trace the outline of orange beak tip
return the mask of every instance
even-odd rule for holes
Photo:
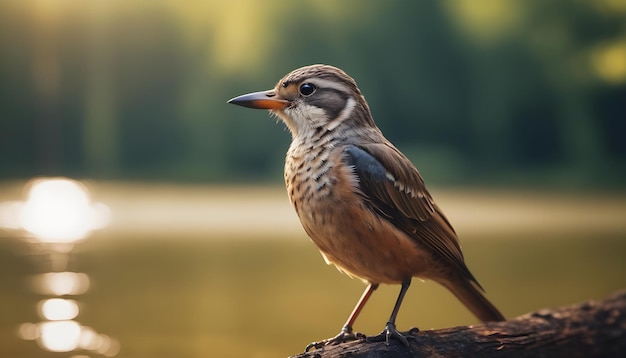
[[[233,98],[227,101],[227,103],[233,104],[249,108],[258,109],[270,109],[277,110],[285,108],[290,102],[279,97],[271,91],[262,91],[243,95]]]

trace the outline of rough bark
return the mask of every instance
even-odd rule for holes
[[[341,357],[359,358],[390,357],[564,357],[626,357],[626,290],[617,293],[601,301],[590,301],[575,305],[537,311],[503,322],[495,322],[471,326],[465,326],[419,332],[415,329],[405,332],[409,339],[410,347],[403,346],[398,340],[392,340],[388,346],[380,336],[357,340],[296,355],[291,358],[318,358]]]

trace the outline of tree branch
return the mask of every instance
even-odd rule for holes
[[[319,358],[342,357],[359,358],[392,357],[524,357],[626,357],[626,290],[616,293],[601,301],[590,301],[575,305],[537,311],[503,322],[492,322],[480,325],[457,327],[419,332],[413,330],[406,332],[411,346],[406,347],[396,340],[392,340],[388,346],[381,337],[372,337],[349,342],[293,356],[292,358]]]

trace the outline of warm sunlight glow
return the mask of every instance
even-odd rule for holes
[[[88,290],[90,281],[88,276],[84,273],[64,272],[51,272],[38,275],[33,278],[33,283],[34,291],[41,294],[61,296],[66,295],[79,295],[84,293]]]
[[[447,1],[443,3],[446,7],[451,17],[464,31],[478,40],[488,43],[506,36],[508,32],[516,27],[524,13],[524,5],[518,2],[467,0],[459,0],[457,1]]]
[[[82,349],[94,351],[98,349],[101,342],[99,335],[95,330],[87,326],[83,326],[81,330],[81,335],[79,341],[79,347]]]
[[[626,40],[608,45],[596,50],[592,54],[592,64],[596,72],[601,78],[607,82],[617,84],[626,82]]]
[[[39,330],[37,324],[33,323],[22,323],[18,328],[18,337],[19,337],[24,340],[34,340],[38,338],[39,336]]]
[[[109,218],[108,208],[101,204],[92,204],[87,190],[83,185],[76,181],[64,178],[56,178],[52,179],[37,179],[31,183],[27,201],[20,207],[19,218],[20,226],[43,242],[55,243],[66,242],[74,242],[85,237],[93,230],[105,226]]]
[[[120,347],[119,343],[115,340],[106,335],[102,334],[98,334],[96,331],[89,327],[83,326],[81,330],[81,333],[79,341],[79,348],[91,351],[110,357],[117,355],[119,351]]]
[[[81,332],[81,326],[75,321],[68,320],[66,321],[59,321],[43,322],[39,325],[40,335],[39,342],[43,348],[50,351],[57,352],[68,352],[77,349]]]
[[[278,21],[279,17],[283,10],[280,5],[269,2],[242,1],[220,2],[192,2],[168,1],[166,3],[179,15],[181,28],[187,32],[187,36],[198,49],[205,47],[207,52],[211,54],[210,62],[218,66],[221,71],[239,71],[243,68],[254,66],[263,60],[275,45],[277,37],[275,32],[279,31],[279,27],[266,25],[274,20]]]
[[[622,0],[598,0],[593,2],[595,6],[599,8],[608,13],[626,13],[626,2]]]
[[[58,352],[67,352],[77,350],[84,350],[108,357],[116,356],[120,350],[120,343],[115,339],[107,335],[98,333],[90,327],[81,325],[77,322],[72,320],[55,320],[36,323],[24,323],[18,327],[18,335],[21,339],[28,340],[37,340],[41,347],[49,351]],[[71,300],[59,300],[49,306],[72,306],[72,304],[64,303],[60,303],[60,301],[73,301]],[[46,309],[51,300],[43,301],[44,303],[40,308]]]
[[[16,201],[9,201],[0,203],[0,228],[13,229],[20,229],[19,220],[19,213],[23,204],[22,202]]]
[[[53,321],[66,320],[74,319],[79,313],[79,308],[77,302],[74,300],[68,299],[54,298],[43,300],[39,303],[39,311],[42,318]]]

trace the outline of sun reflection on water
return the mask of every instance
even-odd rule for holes
[[[42,321],[35,323],[23,323],[18,327],[17,334],[22,339],[36,341],[41,348],[53,352],[85,351],[110,357],[117,355],[120,348],[119,342],[113,338],[96,332],[93,328],[81,325],[76,319],[81,311],[77,300],[66,297],[84,294],[89,289],[90,281],[87,274],[67,271],[68,258],[75,244],[84,239],[93,231],[104,228],[109,222],[111,217],[109,208],[104,204],[91,201],[91,196],[86,186],[77,181],[66,178],[38,178],[32,180],[25,186],[26,200],[0,203],[0,227],[21,232],[21,236],[27,239],[30,245],[45,256],[39,263],[49,265],[48,272],[36,275],[31,279],[31,287],[34,293],[49,296],[39,301],[37,308]]]
[[[33,291],[40,294],[61,296],[66,295],[79,295],[85,293],[89,288],[90,281],[88,276],[84,273],[66,272],[47,272],[49,273],[40,274],[32,278],[32,285]]]
[[[18,327],[18,335],[21,339],[28,340],[35,340],[44,349],[53,352],[67,352],[79,350],[84,350],[110,357],[117,355],[120,349],[120,345],[117,340],[107,335],[100,334],[90,327],[81,325],[77,321],[71,320],[58,320],[56,321],[45,321],[37,323],[24,323]]]
[[[91,203],[88,190],[79,182],[63,178],[55,178],[53,179],[38,179],[33,181],[30,186],[27,200],[20,209],[19,218],[20,226],[37,237],[41,242],[74,242],[86,237],[91,231],[104,227],[108,223],[109,217],[108,209],[105,205],[98,203]]]
[[[55,298],[51,298],[40,301],[38,306],[40,315],[43,318],[51,321],[68,320],[74,319],[79,313],[79,308],[78,304],[75,300],[69,299]]]
[[[77,349],[81,331],[80,325],[78,322],[71,320],[65,320],[63,321],[53,321],[41,322],[39,325],[40,336],[38,342],[41,346],[47,350],[55,352],[67,352]]]

